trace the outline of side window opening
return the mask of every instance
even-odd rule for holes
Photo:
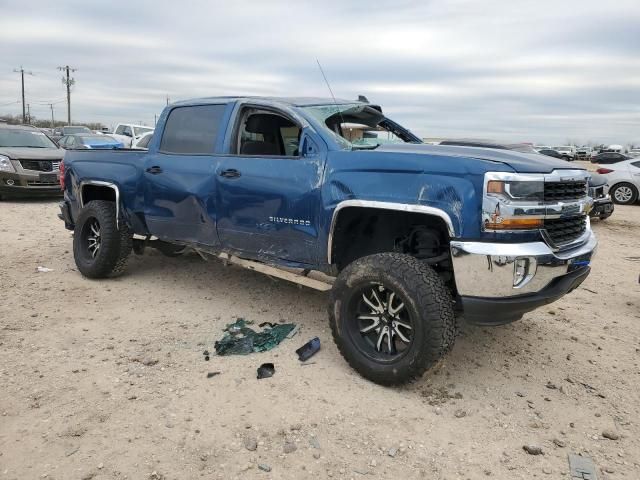
[[[238,134],[237,153],[241,155],[276,156],[299,156],[299,145],[301,128],[289,119],[275,113],[253,109],[247,109],[241,116],[241,121]]]
[[[119,125],[114,133],[120,135],[122,135],[125,128],[125,126],[123,125]]]

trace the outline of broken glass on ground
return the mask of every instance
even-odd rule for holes
[[[218,355],[222,356],[235,354],[244,355],[256,352],[262,352],[270,350],[277,346],[295,327],[295,324],[288,323],[280,324],[262,323],[266,327],[261,331],[256,331],[249,327],[253,322],[240,318],[235,322],[227,325],[224,329],[225,333],[222,339],[214,343],[214,347]]]
[[[263,363],[257,370],[257,379],[259,379],[268,378],[273,376],[275,372],[275,368],[273,363]]]

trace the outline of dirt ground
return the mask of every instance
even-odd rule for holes
[[[194,254],[171,260],[154,251],[131,258],[126,275],[109,281],[88,281],[76,271],[71,250],[72,238],[57,218],[56,200],[1,202],[0,213],[0,479],[157,479],[230,478],[299,479],[303,478],[504,479],[569,479],[568,452],[590,455],[597,464],[599,479],[640,479],[640,240],[640,206],[617,207],[613,218],[592,225],[601,242],[590,278],[574,293],[507,326],[491,328],[465,327],[452,353],[418,383],[405,388],[383,388],[360,378],[342,359],[332,341],[328,325],[325,294],[213,261],[206,262]],[[212,350],[225,325],[239,317],[261,322],[295,321],[301,332],[269,353],[203,359],[203,349]],[[310,365],[300,366],[294,351],[313,336],[319,336],[323,346]],[[277,371],[271,379],[256,380],[256,368],[263,362],[274,362]],[[523,445],[541,446],[543,454],[535,456],[523,451]],[[36,273],[37,266],[52,268],[52,272]],[[208,371],[221,374],[207,379]]]

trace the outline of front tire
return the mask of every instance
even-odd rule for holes
[[[73,247],[75,261],[79,271],[85,276],[91,278],[103,278],[117,276],[123,272],[132,247],[132,236],[127,227],[122,225],[118,229],[116,219],[116,207],[113,202],[98,200],[89,202],[80,212],[75,225]]]
[[[382,385],[396,385],[413,381],[420,377],[453,347],[456,333],[456,323],[451,295],[441,278],[430,266],[408,255],[393,253],[383,253],[360,258],[345,268],[336,279],[330,295],[329,316],[334,339],[341,353],[348,363],[365,378]]]
[[[615,185],[610,191],[613,202],[619,204],[624,205],[628,205],[632,204],[636,202],[638,198],[638,190],[633,184],[624,182],[626,183],[620,183]]]

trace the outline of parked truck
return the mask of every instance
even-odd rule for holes
[[[119,123],[110,136],[122,143],[125,147],[129,148],[136,145],[134,144],[141,139],[146,133],[152,133],[154,129],[146,126],[131,124],[127,124]]]
[[[104,278],[122,273],[132,249],[141,254],[145,246],[153,246],[172,256],[190,247],[203,255],[216,255],[243,266],[329,292],[328,313],[333,336],[342,355],[353,368],[370,380],[385,385],[407,383],[419,377],[453,347],[460,320],[483,325],[499,325],[519,319],[524,313],[554,301],[576,288],[587,277],[597,242],[587,217],[592,204],[587,189],[588,173],[564,161],[536,154],[468,147],[424,145],[412,132],[385,116],[380,106],[355,101],[295,98],[220,97],[181,102],[165,107],[147,151],[68,151],[63,164],[61,215],[67,229],[74,230],[73,253],[78,270],[88,278]],[[350,143],[346,138],[344,125],[360,125],[368,142]]]

